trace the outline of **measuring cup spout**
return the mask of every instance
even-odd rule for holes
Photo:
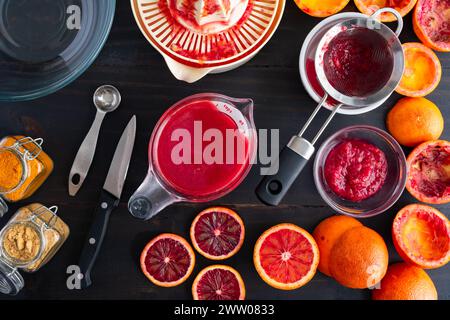
[[[232,102],[236,107],[243,115],[249,122],[251,124],[253,124],[253,120],[254,104],[252,99],[244,98],[242,99],[232,99]]]
[[[151,218],[160,212],[170,204],[181,201],[177,197],[166,190],[157,179],[151,169],[145,179],[130,199],[128,205],[128,209],[133,216],[140,219],[147,220]]]

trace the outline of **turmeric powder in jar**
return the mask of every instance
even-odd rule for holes
[[[53,170],[53,162],[49,156],[42,150],[43,139],[33,139],[29,137],[19,136],[9,136],[4,138],[0,142],[0,194],[4,200],[11,202],[16,202],[30,197],[43,183],[48,177]],[[0,211],[0,217],[7,209],[6,204],[2,200]]]
[[[23,163],[18,155],[9,150],[5,149],[0,149],[0,192],[7,192],[16,188],[21,182],[23,178],[24,174],[24,168]]]

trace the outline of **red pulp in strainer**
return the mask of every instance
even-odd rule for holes
[[[358,97],[365,97],[375,93],[382,89],[391,77],[394,63],[394,59],[388,43],[385,38],[375,31],[366,28],[356,27],[340,32],[330,41],[324,54],[324,71],[328,81],[335,89],[344,95]]]

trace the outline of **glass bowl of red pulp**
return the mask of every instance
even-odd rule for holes
[[[357,125],[344,128],[329,137],[322,145],[317,153],[314,164],[314,180],[319,193],[325,202],[337,212],[358,218],[375,216],[388,210],[400,197],[405,187],[407,172],[406,160],[402,149],[395,139],[385,131],[375,127],[363,125]]]

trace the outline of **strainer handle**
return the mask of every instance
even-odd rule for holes
[[[403,19],[400,13],[396,10],[392,8],[386,7],[387,8],[382,8],[378,10],[371,15],[371,18],[375,19],[379,17],[381,14],[386,13],[386,12],[391,13],[396,17],[397,21],[397,28],[395,32],[395,33],[397,37],[400,36],[401,33],[403,28]]]
[[[281,152],[278,159],[271,168],[271,173],[265,176],[256,188],[256,194],[261,201],[267,205],[275,206],[279,204],[282,200],[305,167],[315,150],[314,145],[340,108],[342,104],[337,105],[317,133],[312,142],[307,141],[302,136],[313,120],[329,96],[326,93],[298,135],[293,136],[288,144]]]
[[[305,167],[315,150],[313,145],[305,139],[294,135],[288,145],[283,148],[274,167],[277,172],[273,175],[269,175],[265,176],[256,188],[256,194],[260,201],[267,205],[274,206],[279,204],[287,193]]]

